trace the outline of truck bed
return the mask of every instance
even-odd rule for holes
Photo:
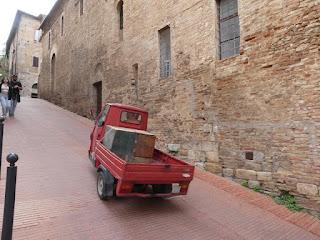
[[[156,149],[155,149],[153,157],[153,161],[149,163],[129,163],[123,160],[106,148],[105,148],[103,144],[97,141],[97,145],[96,158],[101,164],[111,172],[113,176],[119,180],[124,181],[128,181],[137,183],[141,184],[145,183],[149,184],[156,183],[154,184],[165,183],[177,183],[186,181],[190,182],[193,178],[194,167],[186,163]]]

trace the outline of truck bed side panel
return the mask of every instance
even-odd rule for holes
[[[97,146],[96,157],[98,161],[112,173],[114,177],[123,181],[128,181],[140,183],[165,183],[188,182],[193,179],[194,167],[186,163],[160,151],[155,149],[154,155],[153,159],[155,160],[153,163],[145,164],[128,163],[121,159],[117,156],[107,149],[98,141]]]
[[[97,142],[96,153],[96,157],[99,162],[106,168],[110,171],[113,176],[118,179],[122,179],[124,171],[125,166],[125,162],[120,159],[114,154],[110,151],[105,148],[98,140]]]

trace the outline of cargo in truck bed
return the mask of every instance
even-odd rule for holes
[[[105,136],[102,143],[108,149],[122,159],[128,162],[133,163],[151,163],[153,160],[153,156],[155,145],[156,136],[146,131],[139,130],[127,128],[115,127],[111,126],[107,126]]]

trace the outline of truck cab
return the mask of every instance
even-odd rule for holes
[[[127,105],[114,103],[107,103],[103,108],[101,112],[98,116],[95,122],[95,125],[92,132],[90,136],[91,143],[90,144],[89,155],[89,159],[93,161],[92,153],[93,155],[95,147],[97,141],[102,140],[105,134],[106,126],[110,126],[128,128],[140,130],[145,131],[147,130],[148,112],[145,111],[139,108]]]

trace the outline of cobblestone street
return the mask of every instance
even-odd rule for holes
[[[8,119],[5,123],[5,128],[3,160],[0,185],[0,219],[2,227],[2,216],[5,186],[5,175],[7,163],[5,157],[9,151],[16,152],[20,158],[17,163],[18,169],[16,202],[13,239],[17,240],[74,239],[80,240],[107,239],[113,240],[122,239],[128,240],[147,239],[158,240],[162,239],[187,240],[222,240],[270,240],[313,240],[320,239],[320,223],[306,215],[291,213],[283,207],[275,204],[267,198],[221,178],[198,170],[187,196],[168,199],[116,199],[104,202],[99,199],[96,193],[96,174],[95,170],[87,158],[87,152],[92,122],[60,108],[43,100],[37,99],[22,99],[22,103],[18,105],[15,119]]]

